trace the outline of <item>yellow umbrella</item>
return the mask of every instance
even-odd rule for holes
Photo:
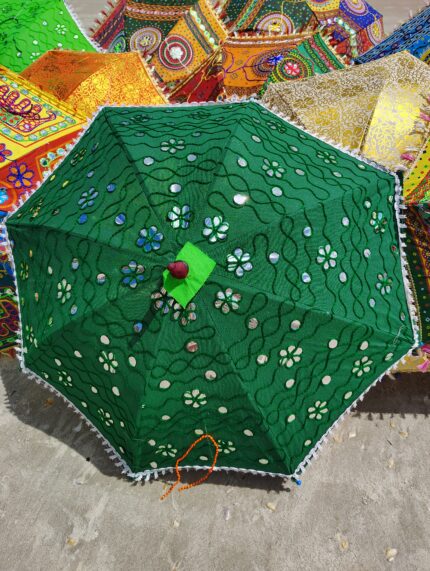
[[[309,130],[320,136],[360,152],[365,156],[391,169],[395,169],[399,164],[400,156],[410,148],[420,149],[425,141],[421,130],[416,131],[416,122],[424,102],[423,95],[430,93],[430,68],[425,64],[405,51],[377,61],[336,71],[326,75],[318,75],[302,81],[274,84],[270,86],[263,100]]]
[[[21,75],[46,91],[67,102],[75,109],[83,113],[87,116],[91,116],[99,106],[107,104],[150,105],[162,104],[166,101],[162,92],[156,85],[140,55],[136,52],[119,54],[113,53],[89,53],[58,50],[48,52],[23,71]]]

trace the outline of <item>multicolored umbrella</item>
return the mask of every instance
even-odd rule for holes
[[[407,50],[413,55],[427,63],[430,63],[430,7],[427,6],[398,28],[391,34],[373,48],[356,59],[357,63],[365,63],[385,57],[392,54]]]
[[[120,53],[126,51],[126,42],[124,29],[125,21],[126,0],[109,0],[107,4],[106,9],[101,12],[95,21],[93,26],[90,30],[94,42],[105,50],[116,53]]]
[[[16,72],[20,72],[47,51],[52,49],[61,48],[93,52],[97,51],[96,46],[85,34],[71,14],[63,0],[2,0],[0,7],[0,64]]]
[[[22,76],[59,99],[65,101],[75,110],[89,117],[101,106],[106,104],[145,105],[155,105],[165,103],[166,99],[151,77],[139,53],[86,53],[62,50],[55,50],[46,53],[22,72]]]
[[[296,48],[290,51],[287,56],[279,61],[269,76],[260,92],[261,97],[264,94],[270,84],[288,81],[294,81],[340,69],[345,67],[341,57],[332,49],[321,33],[318,33],[304,41]]]
[[[403,260],[395,214],[400,204],[394,175],[335,148],[293,126],[255,102],[217,105],[102,109],[72,153],[7,222],[18,284],[22,327],[22,356],[24,369],[65,397],[101,434],[129,474],[139,477],[170,468],[196,438],[208,433],[219,448],[218,468],[284,475],[298,474],[319,448],[331,428],[374,382],[416,345],[405,292]],[[187,460],[195,468],[210,467],[214,451],[207,439],[191,450]]]
[[[29,191],[34,190],[43,178],[44,174],[51,169],[57,161],[67,153],[86,121],[84,116],[50,94],[43,91],[25,79],[0,65],[0,218],[15,209],[21,197]]]

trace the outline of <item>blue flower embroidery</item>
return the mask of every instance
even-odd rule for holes
[[[139,264],[135,261],[130,261],[128,265],[122,267],[121,272],[125,277],[122,278],[122,283],[127,286],[133,289],[137,287],[138,283],[142,282],[145,278],[144,273],[145,269],[144,266]]]
[[[139,237],[136,242],[137,246],[143,247],[144,252],[149,252],[152,250],[159,250],[161,246],[161,243],[165,236],[160,232],[158,230],[156,226],[152,226],[148,229],[146,228],[142,228],[139,233]]]
[[[86,191],[82,192],[81,196],[78,202],[78,205],[79,203],[81,209],[85,209],[85,208],[93,206],[94,203],[98,195],[98,193],[94,187],[93,187]]]

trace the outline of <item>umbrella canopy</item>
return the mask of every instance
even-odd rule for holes
[[[20,72],[48,50],[57,48],[61,48],[93,52],[97,51],[96,47],[85,35],[62,0],[2,0],[0,7],[0,64],[16,72]]]
[[[409,148],[421,149],[425,140],[421,131],[415,130],[415,125],[425,101],[424,97],[430,92],[430,68],[405,51],[374,62],[360,66],[354,66],[324,75],[318,75],[299,82],[288,82],[271,85],[267,91],[263,99],[309,130],[325,138],[358,151],[388,168],[395,169],[399,163],[400,156]]]
[[[244,97],[256,96],[278,63],[284,59],[294,48],[311,35],[307,34],[294,34],[296,35],[276,36],[267,35],[250,37],[246,35],[242,36],[238,35],[227,39],[222,46],[189,77],[175,87],[169,95],[169,100],[175,102],[188,102],[211,101],[233,96]]]
[[[149,104],[155,105],[167,102],[165,98],[152,79],[139,53],[84,53],[71,51],[55,50],[46,53],[20,74],[46,91],[67,102],[71,107],[87,116],[91,116],[99,106],[107,104],[124,104],[128,105]]]
[[[260,96],[264,94],[270,84],[288,81],[293,81],[328,72],[341,69],[345,67],[341,57],[336,53],[320,32],[310,38],[304,41],[296,48],[290,51],[287,56],[277,63],[260,92]]]
[[[199,434],[208,433],[219,443],[219,468],[287,474],[297,473],[310,459],[332,426],[376,380],[415,345],[402,272],[402,259],[394,208],[397,200],[395,176],[332,147],[298,129],[256,103],[144,108],[104,108],[73,150],[83,158],[77,163],[68,156],[38,191],[7,221],[20,295],[24,367],[68,399],[99,430],[133,474],[169,468]],[[197,468],[210,465],[214,449],[204,444],[192,450],[188,462]]]
[[[426,6],[413,17],[403,24],[376,46],[362,55],[357,59],[357,63],[365,63],[388,56],[392,54],[407,50],[413,55],[429,64],[430,56],[430,7]]]
[[[0,220],[17,208],[20,201],[24,199],[27,193],[35,189],[45,175],[71,148],[74,140],[85,123],[85,118],[51,95],[43,92],[29,82],[0,65]],[[14,287],[10,268],[5,255],[5,243],[4,236],[0,236],[0,353],[10,352],[16,341],[17,319],[18,312],[14,295]]]
[[[127,50],[124,27],[126,0],[108,0],[106,8],[99,15],[90,31],[94,42],[105,50],[116,53],[120,53]]]
[[[48,93],[44,92],[30,82],[0,65],[0,219],[16,208],[22,195],[34,189],[40,183],[44,174],[54,166],[55,162],[64,156],[86,121],[84,116],[73,110],[70,106]]]

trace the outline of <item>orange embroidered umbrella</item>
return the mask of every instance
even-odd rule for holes
[[[106,104],[116,104],[141,105],[148,104],[155,105],[164,103],[165,99],[161,91],[155,84],[147,70],[146,66],[139,54],[135,52],[122,54],[106,53],[88,53],[58,50],[48,52],[27,68],[21,75],[55,96],[71,105],[73,109],[78,110],[87,116],[91,116],[99,106]]]

